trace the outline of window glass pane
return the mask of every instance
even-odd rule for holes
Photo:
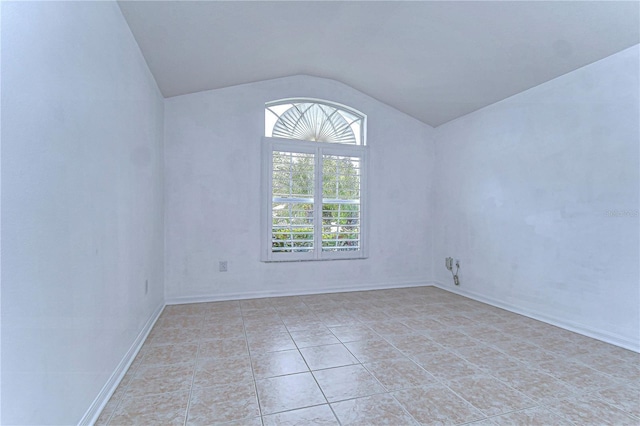
[[[361,225],[360,216],[360,173],[361,159],[357,157],[328,155],[323,155],[322,159],[323,181],[322,179],[323,193],[322,220],[322,251],[356,251],[360,249],[360,239]]]
[[[273,173],[272,177],[273,187],[272,193],[273,197],[288,198],[312,198],[314,189],[314,154],[274,151],[272,161],[272,167]]]
[[[288,203],[272,202],[272,252],[306,252],[313,251],[314,234],[313,213],[313,203]]]
[[[360,204],[335,204],[323,203],[323,223],[322,246],[322,251],[356,251],[360,249]]]
[[[327,155],[323,155],[323,199],[351,200],[360,200],[360,175],[361,163],[359,157]]]
[[[314,158],[314,154],[274,151],[272,158],[272,237],[271,246],[273,252],[306,252],[313,251],[314,233]]]

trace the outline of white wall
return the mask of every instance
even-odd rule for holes
[[[2,404],[1,424],[72,424],[78,422],[166,296],[169,301],[356,289],[427,283],[433,279],[453,290],[442,260],[448,254],[462,259],[460,291],[638,349],[639,320],[638,210],[638,47],[633,48],[435,129],[423,124],[338,82],[306,76],[297,76],[171,98],[164,102],[115,2],[3,3],[2,8]],[[264,102],[285,97],[315,97],[343,103],[367,113],[370,163],[370,257],[366,260],[288,263],[260,263],[260,151]],[[218,260],[229,261],[229,272],[217,272]],[[631,216],[607,216],[608,211]]]
[[[461,260],[461,291],[638,350],[640,333],[639,224],[639,50],[636,46],[437,128],[435,132],[436,157],[434,206],[436,210],[435,259],[435,278],[447,288],[453,288],[451,275],[444,267],[444,257],[453,256]]]
[[[357,288],[425,283],[431,279],[431,232],[430,195],[433,159],[432,128],[349,87],[334,81],[307,76],[296,76],[170,98],[165,103],[165,181],[166,231],[165,280],[167,302],[197,298],[222,298],[353,289]],[[260,195],[261,138],[264,133],[264,102],[288,97],[313,97],[338,102],[358,109],[368,116],[370,237],[369,259],[364,260],[281,263],[264,263],[260,261]],[[228,272],[218,272],[218,260],[228,260]]]
[[[163,178],[162,174],[163,100],[116,2],[2,2],[2,415],[1,424],[75,424],[80,420],[146,323],[163,303]],[[145,296],[144,281],[149,280],[149,293]]]

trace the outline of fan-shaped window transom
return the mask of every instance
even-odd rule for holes
[[[272,137],[310,141],[354,145],[364,145],[363,125],[364,115],[354,110],[341,106],[329,103],[310,100],[285,100],[268,103],[265,107],[265,137]]]

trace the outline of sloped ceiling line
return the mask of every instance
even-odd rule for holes
[[[414,2],[392,1],[369,2],[177,1],[119,1],[120,7],[164,96],[168,97],[293,75],[304,74],[333,79],[348,85],[434,127],[640,43],[640,2],[622,1],[566,1],[548,2],[528,1]]]

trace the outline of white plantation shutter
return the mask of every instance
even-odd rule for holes
[[[307,99],[298,100],[297,99],[269,102],[265,107],[265,136],[270,137],[353,145],[364,145],[364,135],[363,128],[365,119],[364,115],[347,107],[316,100],[312,102]]]
[[[322,238],[322,251],[356,251],[360,249],[360,175],[361,161],[360,157],[328,155],[324,155],[323,159]]]
[[[272,251],[277,252],[308,252],[314,250],[314,193],[315,159],[313,154],[277,151],[273,151],[272,160],[272,220]]]

